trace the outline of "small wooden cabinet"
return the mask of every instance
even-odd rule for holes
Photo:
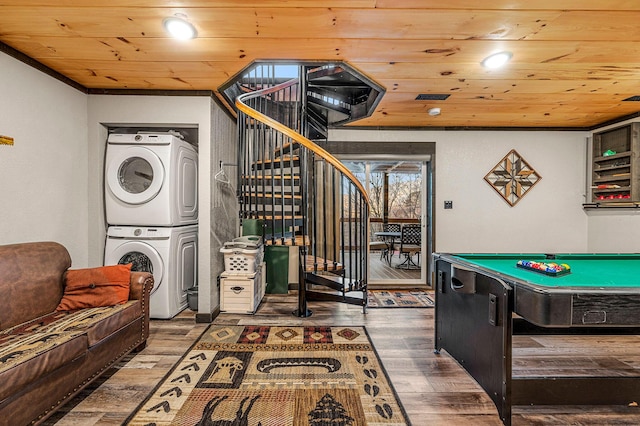
[[[638,160],[640,153],[640,123],[630,123],[630,124],[600,132],[594,133],[593,137],[591,201],[596,203],[613,204],[635,203],[640,202],[640,173]]]
[[[226,272],[221,274],[220,305],[221,312],[251,314],[255,313],[265,293],[266,284],[265,281],[265,266],[263,262],[258,268],[256,272],[244,274],[238,273],[230,273]]]

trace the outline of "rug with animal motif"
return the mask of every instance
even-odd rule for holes
[[[183,357],[152,393],[126,421],[130,425],[249,426],[364,426],[411,425],[364,327],[211,325],[203,335]]]

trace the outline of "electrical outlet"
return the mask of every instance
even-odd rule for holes
[[[452,209],[453,207],[453,201],[444,201],[444,209]]]

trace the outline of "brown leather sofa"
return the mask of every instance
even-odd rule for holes
[[[149,319],[149,295],[154,282],[151,274],[131,271],[129,301],[123,304],[61,312],[56,309],[63,296],[65,271],[71,267],[70,255],[62,245],[52,242],[39,242],[0,246],[0,425],[14,426],[40,423],[111,366],[131,351],[144,349],[148,335]]]

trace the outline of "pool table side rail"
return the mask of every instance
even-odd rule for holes
[[[594,287],[554,286],[539,285],[534,282],[487,268],[466,260],[463,256],[476,256],[514,258],[527,255],[512,254],[508,255],[498,254],[459,255],[444,253],[433,253],[434,262],[442,260],[452,265],[452,267],[470,271],[503,281],[513,289],[513,312],[540,327],[640,327],[640,286],[619,288],[615,287],[599,288]],[[624,255],[630,258],[640,259],[640,256]],[[593,258],[588,255],[578,255]]]
[[[580,286],[564,285],[566,275],[551,277],[547,275],[525,270],[516,266],[516,262],[521,259],[544,260],[544,255],[533,255],[529,253],[512,254],[496,253],[498,254],[486,253],[458,254],[443,253],[433,253],[433,260],[441,259],[458,264],[466,268],[506,281],[514,287],[525,285],[539,292],[562,293],[574,294],[578,292],[582,293],[609,294],[640,294],[640,273],[636,282],[629,282],[629,285],[621,286],[609,286],[603,287],[596,284],[589,286]],[[480,264],[474,263],[466,258],[485,259],[513,259],[513,270],[514,274],[526,272],[533,278],[529,279],[489,268]],[[596,256],[600,259],[624,260],[624,259],[640,261],[640,254],[606,254],[602,255],[588,254],[560,254],[556,256],[569,256],[577,260],[591,260]],[[548,282],[558,279],[558,285],[541,284],[531,280],[536,278],[543,279]]]

